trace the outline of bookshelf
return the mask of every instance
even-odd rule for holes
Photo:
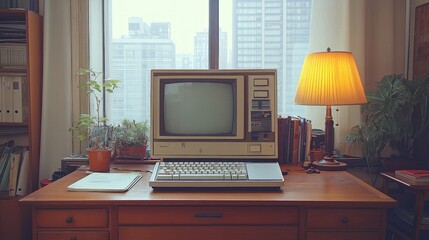
[[[43,40],[43,21],[41,16],[34,12],[22,9],[0,9],[0,85],[5,92],[3,83],[8,83],[8,79],[18,80],[21,84],[19,96],[21,114],[16,116],[17,111],[13,110],[14,117],[9,115],[5,117],[5,106],[10,106],[10,102],[3,104],[5,101],[4,96],[0,101],[0,105],[3,115],[0,115],[0,145],[12,139],[16,146],[28,146],[29,154],[29,169],[27,179],[27,193],[33,192],[39,188],[39,167],[41,120],[42,94]],[[21,197],[13,196],[9,196],[8,192],[0,192],[0,208],[2,211],[0,218],[0,239],[22,239],[21,230],[22,225],[25,224],[22,217],[16,217],[11,220],[6,218],[23,210],[19,208],[18,201]],[[9,226],[15,226],[12,231]],[[15,89],[15,82],[13,82],[13,89]],[[11,214],[3,214],[3,210],[7,213]],[[5,96],[3,91],[1,95]],[[15,95],[11,95],[15,99]]]

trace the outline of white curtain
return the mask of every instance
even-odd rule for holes
[[[43,96],[42,119],[41,148],[39,179],[47,179],[51,177],[53,172],[59,169],[61,163],[61,159],[70,154],[71,154],[72,142],[68,129],[71,125],[72,100],[71,85],[71,35],[70,12],[70,0],[46,0],[44,8],[44,56],[43,79]]]
[[[400,0],[313,0],[310,36],[310,52],[316,52],[325,51],[328,46],[334,51],[351,51],[355,58],[363,85],[367,92],[375,91],[376,83],[386,74],[405,74],[405,57],[406,42],[406,1]],[[351,128],[361,122],[360,106],[340,106],[337,113],[333,105],[333,114],[334,122],[339,125],[335,127],[335,147],[339,152],[355,156],[361,154],[359,143],[351,145],[345,142],[345,136],[349,133]],[[308,116],[313,122],[315,128],[324,129],[325,107],[308,107],[309,112]]]

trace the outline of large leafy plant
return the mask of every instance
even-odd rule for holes
[[[112,134],[112,126],[108,126],[108,118],[104,117],[101,111],[102,110],[101,106],[104,101],[104,91],[107,93],[113,93],[114,89],[119,87],[120,80],[115,80],[111,79],[102,81],[98,78],[102,76],[102,72],[98,72],[91,69],[80,68],[78,74],[81,76],[85,76],[89,79],[81,84],[77,87],[87,89],[87,95],[95,98],[95,109],[96,115],[92,116],[88,114],[81,114],[78,119],[74,127],[73,127],[68,130],[74,130],[79,133],[78,137],[79,141],[83,141],[87,139],[89,148],[96,149],[104,149],[109,148],[109,144]]]
[[[429,75],[423,80],[408,80],[399,75],[385,75],[378,83],[377,91],[367,94],[368,103],[362,106],[362,112],[365,118],[364,122],[353,128],[354,133],[346,137],[349,142],[358,141],[362,142],[362,152],[366,159],[371,162],[379,160],[383,151],[387,145],[396,151],[396,156],[405,160],[414,158],[414,142],[422,138],[426,137],[429,130],[429,106],[428,97]]]
[[[362,142],[362,153],[370,164],[381,159],[382,152],[388,144],[396,153],[396,157],[404,160],[417,158],[415,146],[417,141],[427,141],[429,130],[428,94],[429,74],[422,80],[408,80],[399,75],[388,75],[383,77],[379,83],[376,91],[372,93],[367,93],[367,97],[368,103],[362,106],[362,112],[365,117],[365,121],[353,128],[354,134],[348,135],[345,139],[352,142],[357,141]]]

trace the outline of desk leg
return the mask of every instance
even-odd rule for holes
[[[382,191],[386,194],[388,194],[389,181],[384,178],[382,180],[382,184],[381,188],[382,186]]]
[[[416,194],[416,200],[414,212],[414,234],[413,239],[415,240],[419,240],[420,234],[421,225],[423,216],[424,202],[424,192],[420,191],[417,191]]]

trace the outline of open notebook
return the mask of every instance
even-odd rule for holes
[[[137,183],[142,176],[140,173],[133,172],[121,173],[104,173],[94,172],[70,185],[67,188],[68,191],[85,191],[108,192],[124,192],[128,190]]]

